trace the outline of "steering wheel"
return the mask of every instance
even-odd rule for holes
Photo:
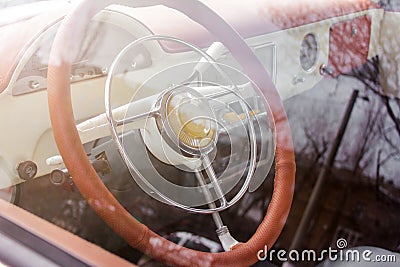
[[[194,0],[179,1],[175,0],[113,1],[84,0],[77,4],[64,20],[57,33],[52,48],[48,72],[48,97],[50,117],[54,135],[58,148],[67,168],[79,190],[94,210],[114,231],[125,239],[127,243],[151,257],[166,264],[176,266],[249,266],[257,261],[257,252],[273,245],[282,230],[289,212],[294,192],[295,168],[294,150],[289,123],[280,97],[271,79],[258,59],[237,32],[233,29],[221,18],[201,2]],[[254,234],[246,243],[240,243],[236,245],[229,251],[218,253],[201,252],[182,247],[171,242],[158,235],[139,222],[127,211],[120,204],[107,189],[90,163],[77,132],[72,108],[70,86],[70,71],[71,65],[78,53],[78,47],[86,26],[92,17],[104,8],[112,3],[129,5],[136,7],[160,4],[178,10],[202,25],[212,33],[225,45],[268,101],[275,124],[275,169],[274,191],[266,215]]]

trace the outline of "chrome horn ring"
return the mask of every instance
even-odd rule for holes
[[[113,62],[107,77],[105,89],[105,102],[106,114],[109,124],[112,136],[118,150],[129,169],[134,179],[146,193],[158,200],[183,209],[187,211],[199,213],[212,213],[224,210],[235,204],[244,194],[248,188],[256,169],[257,148],[256,133],[253,120],[251,117],[251,108],[244,98],[240,95],[239,90],[213,59],[208,54],[196,47],[184,41],[173,37],[153,35],[141,38],[126,46],[118,55]],[[121,59],[128,50],[147,41],[171,41],[187,46],[198,53],[204,58],[227,80],[233,85],[234,88],[224,87],[225,94],[233,94],[239,101],[240,105],[243,110],[244,119],[248,124],[249,145],[250,147],[248,163],[248,171],[241,187],[234,197],[229,200],[225,199],[225,195],[231,190],[221,190],[218,179],[212,170],[205,170],[209,177],[210,183],[195,188],[191,188],[191,192],[200,191],[202,192],[209,191],[210,187],[215,191],[214,198],[210,199],[209,195],[204,198],[205,202],[203,201],[195,203],[191,202],[182,202],[169,196],[161,191],[166,187],[171,185],[167,182],[158,187],[154,186],[154,182],[156,178],[150,181],[138,169],[132,161],[129,152],[125,149],[119,133],[116,127],[123,126],[123,122],[116,120],[113,116],[113,111],[111,105],[111,91],[113,75]],[[211,130],[201,137],[211,139],[205,146],[193,145],[179,137],[182,129],[188,124],[193,122],[193,118],[184,119],[180,129],[177,131],[176,127],[172,126],[168,117],[172,115],[168,111],[168,104],[172,95],[188,94],[196,95],[198,101],[202,98],[201,94],[196,93],[179,85],[168,89],[157,96],[157,100],[149,111],[139,115],[130,118],[130,121],[137,119],[159,118],[154,120],[154,128],[161,132],[163,128],[167,129],[165,133],[178,148],[191,155],[202,160],[202,166],[193,167],[193,172],[208,168],[211,163],[211,159],[203,154],[212,150],[212,145],[216,143],[215,133],[210,134]],[[218,200],[221,205],[205,208],[198,208],[198,207]],[[190,133],[195,136],[201,132],[198,128]],[[168,121],[168,127],[163,127],[162,122]],[[173,188],[171,191],[175,192],[177,188]],[[178,116],[174,113],[175,121]],[[192,197],[193,193],[186,194]],[[214,120],[209,120],[210,125]],[[195,119],[199,119],[198,115]]]

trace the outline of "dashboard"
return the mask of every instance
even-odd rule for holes
[[[367,46],[361,61],[377,55],[379,24],[384,12],[379,9],[365,8],[353,13],[349,12],[337,17],[329,16],[325,19],[313,20],[303,25],[283,26],[275,21],[275,29],[258,18],[257,25],[267,25],[265,29],[257,27],[257,32],[246,30],[249,26],[244,22],[238,21],[235,16],[213,3],[218,12],[235,26],[255,53],[271,76],[282,98],[286,99],[312,88],[325,77],[335,73],[334,65],[330,63],[335,59],[331,52],[335,42],[341,42],[341,38],[332,40],[332,30],[339,29],[339,37],[350,27],[350,33],[358,24],[357,18],[368,17],[369,33],[358,32],[354,35]],[[62,162],[52,165],[47,165],[46,160],[59,154],[53,139],[48,113],[46,89],[47,85],[47,68],[52,41],[60,23],[56,21],[33,38],[28,46],[20,52],[20,58],[8,82],[0,95],[0,108],[5,111],[0,113],[0,119],[5,126],[0,137],[0,187],[4,188],[24,181],[18,173],[17,167],[22,163],[33,162],[37,168],[34,177],[39,177],[63,166]],[[104,92],[105,80],[114,59],[123,48],[139,38],[150,35],[174,35],[192,43],[204,51],[214,42],[199,26],[173,11],[161,7],[141,8],[134,9],[121,6],[112,6],[97,15],[86,30],[84,41],[78,45],[80,53],[72,65],[70,80],[76,120],[80,123],[104,112]],[[154,42],[137,46],[123,57],[118,72],[126,74],[115,99],[115,106],[126,105],[143,82],[170,65],[180,62],[198,62],[201,57],[192,51],[169,46],[168,42]],[[146,90],[139,97],[149,96],[191,74],[189,69],[184,71],[166,76],[161,84]],[[239,66],[227,50],[222,49],[217,59],[218,63],[229,65],[240,70]],[[156,15],[161,13],[169,18],[167,23]],[[342,52],[341,56],[353,53],[350,49]],[[343,22],[348,24],[343,27],[333,27]]]

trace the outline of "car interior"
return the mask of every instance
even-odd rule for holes
[[[0,121],[0,266],[345,266],[395,266],[400,260],[400,44],[398,29],[400,18],[400,0],[306,0],[292,1],[246,0],[57,0],[7,0],[0,3]]]

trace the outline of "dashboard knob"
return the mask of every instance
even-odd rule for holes
[[[25,161],[18,164],[17,170],[19,177],[23,180],[28,180],[32,179],[36,176],[37,172],[37,165],[32,161]]]
[[[324,64],[323,63],[320,67],[320,75],[325,76],[323,75],[327,75],[332,76],[334,73],[334,69],[331,67]]]
[[[52,184],[56,185],[60,185],[64,184],[68,177],[68,175],[63,171],[58,169],[54,169],[50,174],[49,178]]]

